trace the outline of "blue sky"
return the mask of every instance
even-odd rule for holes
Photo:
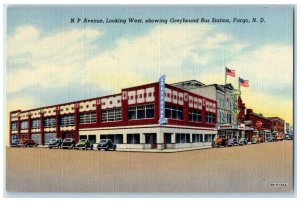
[[[196,79],[206,84],[217,83],[224,84],[224,66],[237,70],[237,76],[250,80],[250,88],[242,88],[242,97],[246,103],[246,107],[252,108],[257,112],[269,116],[279,116],[291,123],[292,119],[293,73],[293,6],[230,6],[106,6],[38,6],[12,6],[7,9],[7,99],[8,111],[18,109],[27,109],[121,92],[121,88],[157,81],[161,74],[167,74],[167,83],[179,82],[185,80]],[[231,20],[235,18],[264,18],[266,23],[239,23],[161,24],[70,24],[70,18],[90,18],[91,19],[124,18],[132,17],[145,19],[150,18],[227,18]],[[237,88],[237,78],[228,78],[228,82],[232,82]]]

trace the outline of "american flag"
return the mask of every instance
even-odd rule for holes
[[[249,80],[245,80],[241,78],[239,78],[239,80],[240,86],[247,87],[249,87]]]
[[[226,67],[225,66],[226,71],[226,75],[228,75],[232,77],[233,77],[237,76],[235,74],[235,70],[232,70]]]

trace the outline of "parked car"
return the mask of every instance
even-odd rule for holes
[[[239,144],[237,139],[236,138],[232,138],[227,141],[227,146],[238,146]]]
[[[89,140],[85,139],[83,139],[79,140],[79,142],[75,145],[75,149],[86,149],[84,150],[90,149],[92,150],[93,149],[93,145]]]
[[[100,152],[101,149],[107,150],[105,151],[110,150],[116,150],[116,144],[113,143],[111,139],[102,139],[97,146],[97,148]]]
[[[74,148],[76,143],[74,139],[72,138],[65,138],[62,143],[61,146],[62,149],[73,149]]]
[[[13,141],[12,139],[11,146],[12,147],[18,147],[19,141],[18,139],[14,139]]]
[[[52,149],[53,148],[60,148],[62,144],[63,140],[62,138],[56,138],[52,139],[49,141],[48,148]]]
[[[21,139],[18,144],[18,147],[37,147],[38,145],[34,140],[30,139]]]
[[[215,147],[219,147],[223,146],[226,147],[227,145],[227,139],[226,139],[222,137],[218,137],[215,141],[212,142],[212,146]]]
[[[273,136],[269,136],[268,138],[267,136],[267,141],[270,142],[274,142],[275,141],[275,137]]]
[[[278,141],[283,141],[284,137],[282,134],[278,134],[275,136],[275,140]]]
[[[247,138],[240,138],[239,141],[239,145],[247,145],[248,143],[248,142]]]

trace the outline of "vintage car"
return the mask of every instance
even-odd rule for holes
[[[18,147],[19,141],[18,139],[14,139],[13,141],[12,139],[11,146],[12,147]]]
[[[56,138],[52,139],[49,141],[48,148],[52,149],[53,148],[60,148],[62,144],[63,140],[62,138]]]
[[[111,139],[102,139],[97,146],[97,148],[100,152],[101,149],[107,150],[105,151],[110,150],[116,150],[116,144],[113,143]]]
[[[227,146],[238,146],[239,144],[237,139],[236,138],[232,138],[227,141]]]
[[[226,147],[227,145],[227,139],[222,137],[220,137],[216,138],[212,143],[212,146],[215,147],[222,147],[220,146]]]
[[[273,136],[268,136],[267,139],[268,142],[274,142],[275,141],[275,137]]]
[[[264,136],[259,136],[258,139],[259,143],[264,143],[265,141],[265,140]]]
[[[283,141],[284,139],[284,135],[280,134],[278,134],[275,136],[275,140],[278,141]]]
[[[259,136],[257,135],[253,135],[251,141],[252,144],[258,144],[259,142]]]
[[[18,147],[37,147],[38,145],[34,140],[30,139],[21,139],[18,144]]]
[[[76,143],[74,139],[72,138],[65,138],[62,143],[61,146],[62,149],[73,149],[74,148]]]
[[[93,149],[93,145],[89,140],[85,139],[83,139],[79,140],[79,142],[75,145],[75,149],[85,149],[83,150],[91,149],[91,150]]]
[[[238,142],[239,142],[239,145],[247,145],[248,143],[248,142],[247,138],[240,138]]]

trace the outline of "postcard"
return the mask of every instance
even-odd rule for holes
[[[5,42],[6,76],[6,193],[70,193],[193,193],[197,194],[212,193],[267,193],[275,197],[279,194],[294,194],[294,121],[293,117],[294,75],[294,27],[295,5],[94,5],[6,5],[6,25]]]

